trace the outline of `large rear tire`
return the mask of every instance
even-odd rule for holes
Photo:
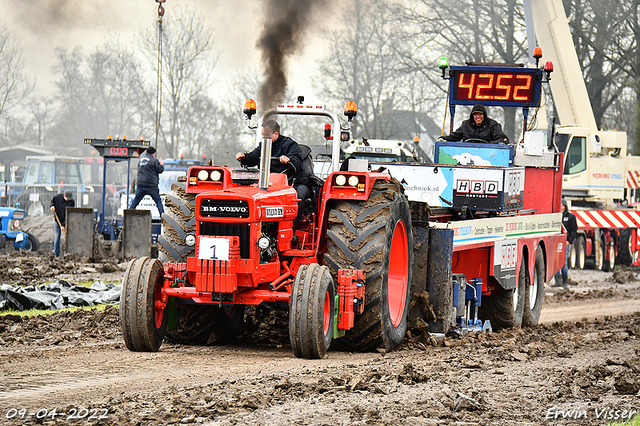
[[[522,326],[525,298],[525,294],[528,290],[529,281],[526,269],[526,262],[523,255],[521,262],[518,280],[517,287],[513,289],[505,290],[499,293],[495,292],[488,296],[483,296],[481,305],[479,309],[479,317],[484,320],[490,319],[493,329],[499,330],[509,328],[516,328]]]
[[[536,256],[533,274],[533,282],[527,286],[528,290],[524,291],[525,297],[522,326],[532,327],[537,325],[539,320],[543,301],[543,296],[545,276],[545,264],[543,250],[539,247],[536,251]]]
[[[132,351],[158,351],[163,340],[167,328],[168,316],[167,310],[160,305],[164,280],[164,269],[160,260],[144,257],[130,261],[123,277],[120,307],[120,313],[122,332],[127,348]]]
[[[413,250],[413,239],[411,231],[411,217],[408,203],[400,185],[394,182],[378,182],[374,186],[367,201],[337,201],[332,207],[328,215],[327,236],[327,249],[324,255],[324,263],[329,267],[336,283],[338,269],[360,269],[366,271],[365,305],[363,314],[356,316],[354,327],[342,338],[334,341],[338,348],[355,351],[369,351],[379,348],[390,350],[396,348],[402,343],[407,327],[407,316],[410,299],[410,288],[412,280]]]
[[[195,194],[186,194],[186,182],[174,182],[171,187],[171,193],[165,197],[165,210],[162,216],[162,229],[161,234],[158,238],[158,243],[159,251],[158,255],[161,262],[186,263],[186,257],[195,256],[195,244],[188,246],[185,240],[187,235],[191,234],[195,236],[196,227],[195,212]]]
[[[289,330],[290,340],[295,356],[299,358],[316,359],[324,358],[328,350],[332,340],[334,325],[335,301],[335,292],[334,283],[328,267],[311,264],[300,267],[295,279],[291,299],[291,305],[289,313]]]

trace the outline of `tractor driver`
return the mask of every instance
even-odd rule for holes
[[[470,118],[462,122],[461,126],[454,132],[447,136],[442,136],[442,139],[448,141],[464,141],[470,139],[480,139],[490,143],[509,143],[508,137],[503,132],[501,124],[487,116],[486,109],[480,102],[474,105],[470,114]]]
[[[297,142],[290,138],[280,134],[280,125],[274,120],[269,120],[262,124],[261,133],[263,138],[269,138],[272,140],[271,165],[271,172],[276,173],[286,173],[290,183],[293,179],[293,186],[297,193],[299,198],[298,209],[298,221],[302,216],[302,212],[305,200],[310,197],[310,191],[308,185],[308,179],[303,170],[302,152]],[[236,160],[247,166],[256,166],[260,162],[261,148],[261,142],[252,152],[240,152],[236,154]]]

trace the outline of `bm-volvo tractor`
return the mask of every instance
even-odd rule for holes
[[[390,350],[401,345],[409,323],[421,318],[428,322],[431,333],[466,332],[536,324],[540,316],[543,286],[565,262],[566,237],[561,224],[562,154],[530,137],[536,146],[492,145],[476,141],[439,143],[435,164],[371,163],[363,158],[340,163],[340,142],[350,140],[349,124],[357,114],[356,104],[348,101],[344,112],[348,122],[343,127],[337,114],[319,105],[310,105],[299,99],[299,103],[283,104],[262,114],[256,128],[276,116],[324,117],[331,128],[318,135],[332,141],[331,171],[323,182],[313,175],[312,155],[302,142],[303,164],[310,181],[310,199],[299,200],[286,174],[270,173],[272,139],[256,137],[261,146],[260,168],[199,165],[191,167],[184,178],[174,183],[165,203],[159,260],[146,257],[131,260],[124,275],[120,311],[125,344],[132,351],[158,351],[164,338],[183,343],[210,344],[228,342],[241,332],[246,305],[288,310],[290,343],[296,357],[324,358],[333,340],[340,348],[353,351]],[[477,83],[477,94],[495,97],[494,103],[536,107],[544,74],[541,68],[452,67],[449,74],[453,104],[470,104],[471,78]],[[244,111],[249,118],[256,113],[255,101],[248,101]],[[507,90],[527,99],[497,98]],[[456,158],[478,158],[472,165],[459,162]],[[298,219],[298,202],[305,201],[302,219]],[[486,89],[497,80],[502,87]]]

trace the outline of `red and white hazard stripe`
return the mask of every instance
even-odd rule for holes
[[[579,229],[614,228],[620,229],[629,228],[640,228],[640,214],[636,211],[601,210],[575,210],[571,212],[576,216],[577,225]]]
[[[628,170],[626,173],[626,188],[630,188],[637,189],[639,188],[640,180],[640,170]]]

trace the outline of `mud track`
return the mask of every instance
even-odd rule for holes
[[[134,424],[283,425],[288,424],[311,425],[445,425],[606,424],[606,415],[623,416],[623,410],[640,411],[640,284],[631,270],[617,282],[611,273],[574,272],[572,276],[579,284],[567,290],[546,290],[541,323],[539,327],[436,341],[413,329],[400,349],[389,353],[353,353],[330,351],[325,360],[296,360],[289,345],[284,316],[271,315],[268,325],[263,324],[235,344],[222,347],[199,347],[163,344],[159,353],[133,353],[125,349],[120,332],[118,311],[114,306],[102,312],[75,312],[25,319],[14,316],[0,316],[0,420],[11,424]],[[56,408],[56,418],[35,419],[39,410],[50,412]],[[5,418],[20,409],[25,409],[24,418]],[[88,413],[84,420],[70,419],[70,413],[83,414]],[[92,413],[105,419],[87,419]],[[559,420],[571,411],[572,419]]]

